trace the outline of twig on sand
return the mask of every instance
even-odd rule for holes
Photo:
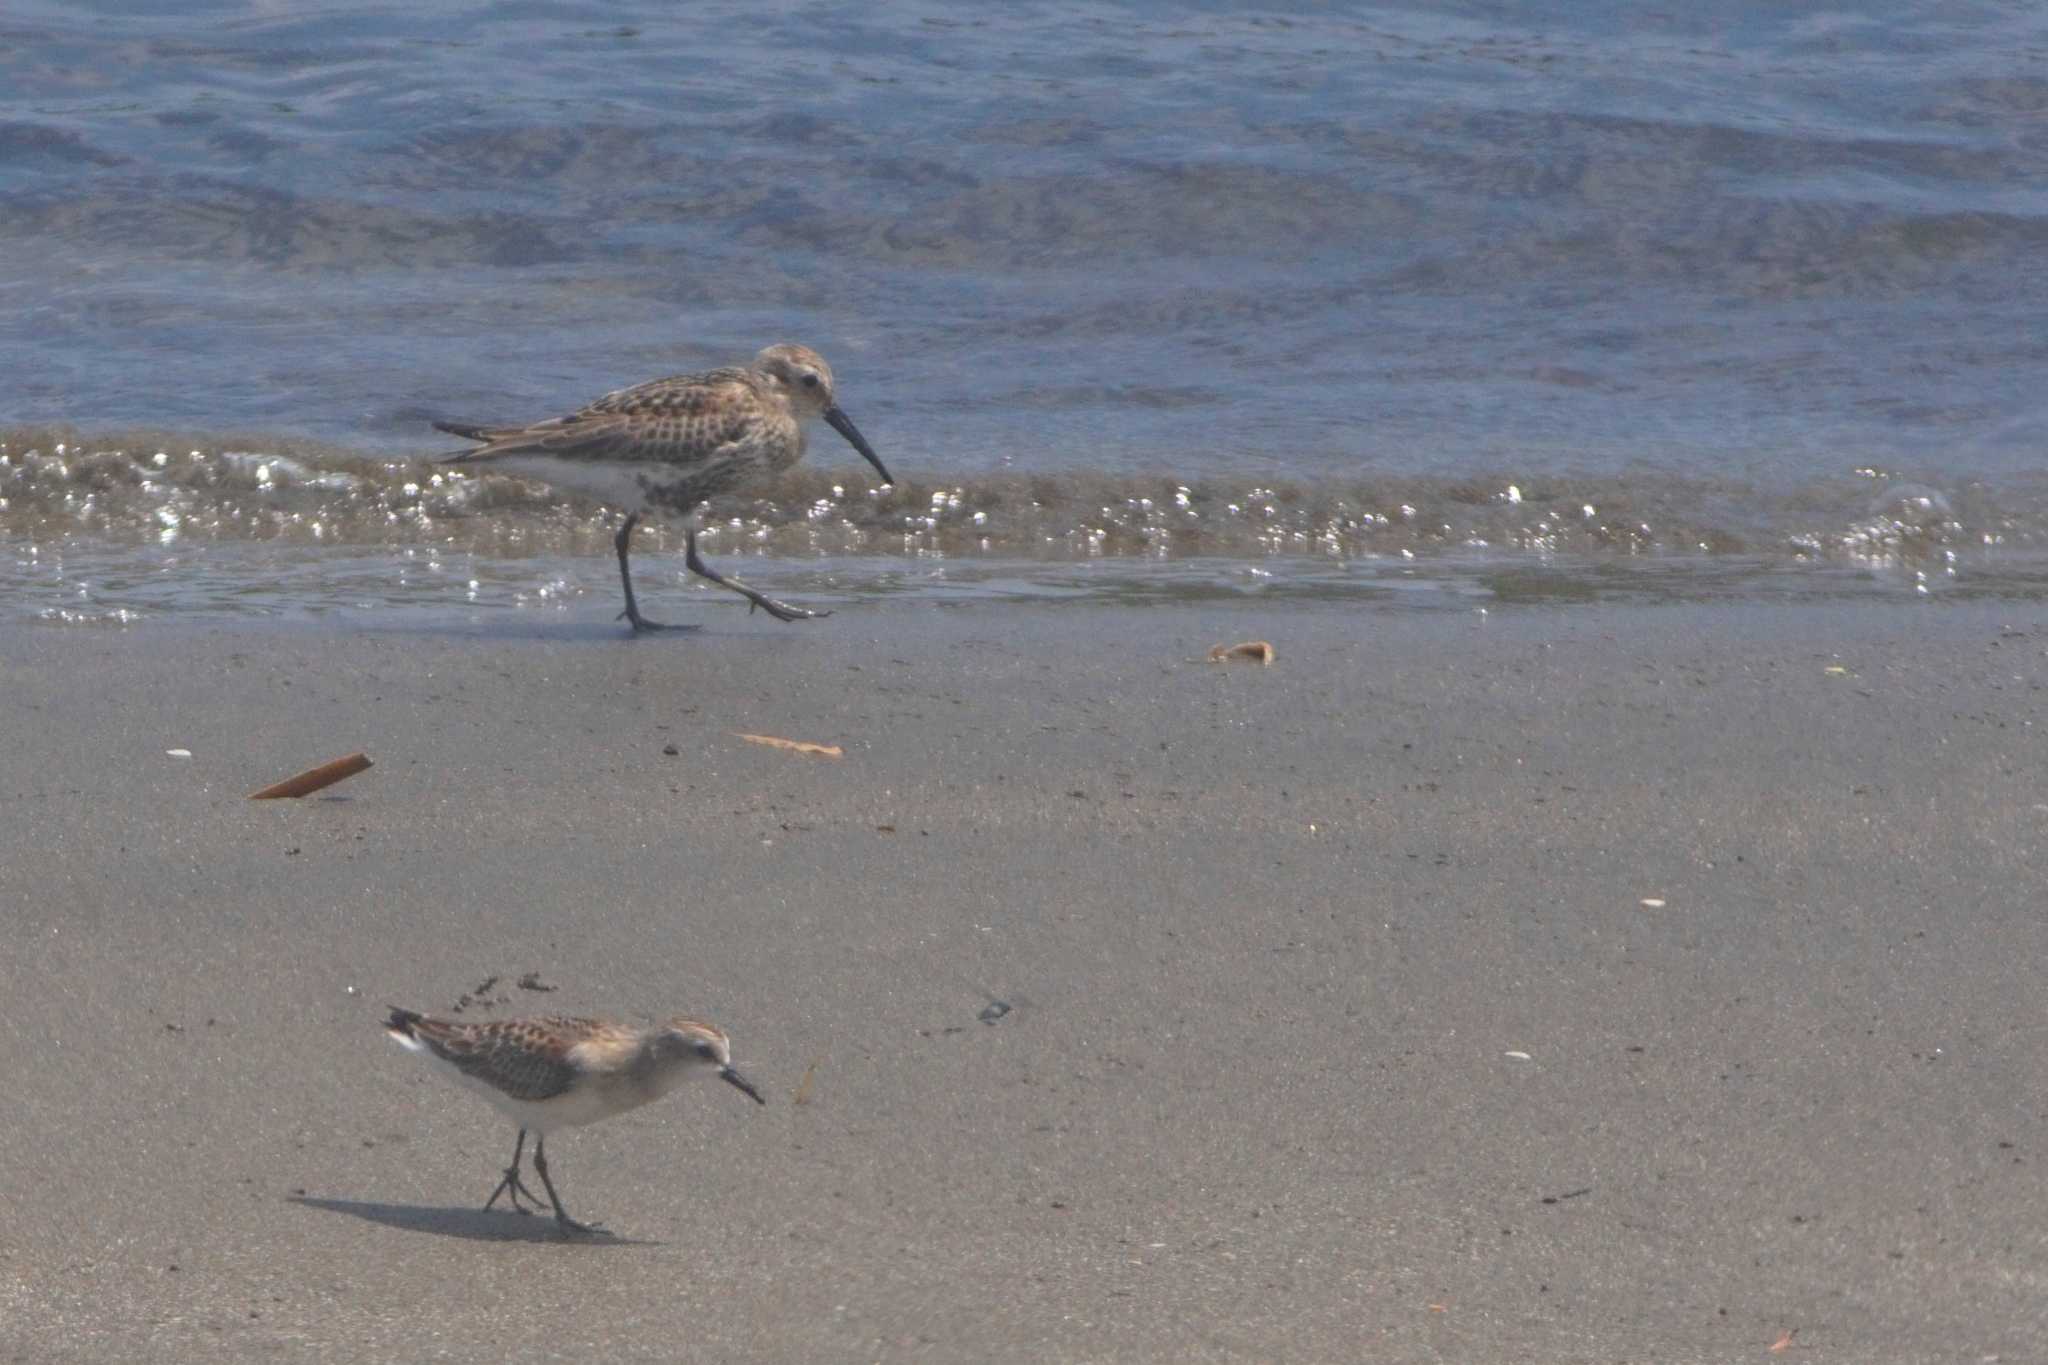
[[[837,759],[843,757],[843,748],[837,745],[826,745],[805,741],[792,740],[772,736],[740,732],[737,737],[749,742],[793,752],[809,754]]]
[[[370,768],[373,764],[365,754],[358,752],[316,767],[251,793],[248,800],[289,798],[301,798]]]

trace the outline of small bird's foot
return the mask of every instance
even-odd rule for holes
[[[735,592],[748,600],[750,616],[755,607],[765,611],[772,617],[784,622],[823,618],[833,614],[828,610],[813,610],[791,606],[766,595],[738,581],[719,574],[704,563],[698,552],[696,532],[690,531],[686,538],[685,568],[706,580]]]
[[[733,587],[750,601],[749,614],[758,607],[779,621],[788,622],[809,619],[821,619],[831,615],[832,611],[800,608],[779,601],[728,580],[728,585]]]
[[[579,1223],[568,1215],[551,1180],[545,1154],[544,1138],[536,1142],[534,1157],[534,1166],[548,1194],[559,1230],[564,1237],[577,1236],[608,1237],[613,1236],[600,1225]]]
[[[652,621],[640,615],[636,608],[630,607],[620,613],[615,619],[629,621],[635,634],[677,629],[680,628],[669,624]]]
[[[483,1207],[483,1211],[488,1212],[493,1208],[501,1196],[507,1197],[508,1204],[514,1212],[523,1216],[540,1210],[540,1200],[522,1183],[517,1166],[506,1170],[500,1183]],[[533,1204],[532,1211],[522,1205],[520,1201],[522,1196]]]

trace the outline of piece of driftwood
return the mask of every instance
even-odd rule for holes
[[[815,755],[837,759],[843,757],[843,749],[837,745],[826,745],[805,741],[792,740],[778,737],[741,732],[737,736],[746,741],[788,751]]]
[[[1262,641],[1253,641],[1229,645],[1217,645],[1208,652],[1209,662],[1246,661],[1269,665],[1274,662],[1276,655],[1272,644]]]
[[[251,793],[249,799],[301,798],[368,769],[373,765],[365,754],[359,752],[321,765]]]

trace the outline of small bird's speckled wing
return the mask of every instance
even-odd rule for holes
[[[614,1032],[613,1026],[597,1020],[552,1016],[469,1024],[422,1017],[412,1024],[413,1033],[440,1057],[468,1075],[492,1085],[515,1100],[541,1101],[566,1092],[578,1074],[568,1055],[580,1043]]]
[[[610,393],[572,414],[520,428],[443,427],[487,444],[451,458],[453,463],[483,463],[508,457],[545,456],[566,460],[622,462],[686,460],[722,446],[745,441],[765,413],[750,372],[734,368],[656,380]]]
[[[744,368],[729,367],[696,374],[672,376],[613,391],[587,405],[574,416],[581,418],[601,414],[663,414],[696,415],[717,407],[748,403],[755,399],[752,374]]]

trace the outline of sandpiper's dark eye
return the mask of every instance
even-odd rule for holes
[[[813,374],[807,374],[803,376],[803,383],[806,387],[815,388],[819,385],[819,379],[817,375]]]
[[[695,1046],[695,1050],[699,1056],[709,1060],[716,1060],[716,1049],[709,1041],[699,1041]]]

